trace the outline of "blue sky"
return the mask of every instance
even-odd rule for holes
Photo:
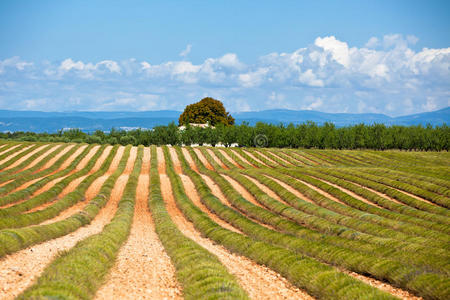
[[[450,1],[119,1],[19,1],[2,0],[0,6],[0,109],[60,111],[73,110],[138,110],[181,109],[205,96],[212,96],[222,100],[230,111],[258,110],[276,108],[309,109],[330,112],[376,112],[394,116],[439,109],[450,105]]]

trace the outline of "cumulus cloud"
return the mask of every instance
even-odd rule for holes
[[[417,43],[417,37],[410,35],[391,34],[381,37],[371,37],[363,47],[355,47],[333,36],[318,37],[310,44],[291,52],[271,53],[261,56],[252,64],[244,64],[235,53],[226,53],[222,56],[195,63],[185,59],[155,64],[150,61],[138,61],[132,58],[123,61],[105,60],[89,62],[68,58],[59,62],[28,62],[17,57],[0,60],[0,109],[27,109],[34,107],[44,110],[106,109],[110,110],[123,109],[143,110],[148,109],[182,109],[186,105],[206,95],[216,97],[224,101],[231,111],[258,110],[270,108],[311,109],[333,112],[378,112],[396,115],[439,109],[449,105],[450,85],[450,48],[413,50],[411,46]],[[180,54],[184,59],[191,49],[189,44]],[[79,99],[74,102],[67,99]]]

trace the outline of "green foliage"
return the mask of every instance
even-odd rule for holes
[[[210,97],[207,97],[196,103],[188,105],[180,116],[179,119],[179,125],[184,125],[189,123],[204,124],[209,124],[213,126],[217,124],[232,125],[234,124],[234,119],[225,109],[222,102],[214,99]]]

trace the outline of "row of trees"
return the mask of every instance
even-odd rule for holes
[[[78,129],[73,129],[52,134],[26,132],[0,133],[0,138],[14,140],[56,142],[79,142],[107,144],[160,145],[168,144],[175,145],[208,144],[214,146],[220,144],[227,146],[234,144],[246,147],[262,146],[267,147],[276,147],[334,149],[376,149],[381,150],[390,149],[438,151],[450,149],[450,128],[446,125],[433,127],[429,125],[425,127],[421,126],[386,126],[382,124],[366,125],[362,124],[338,128],[329,122],[320,126],[312,122],[308,122],[300,125],[277,125],[258,123],[254,126],[250,126],[246,123],[240,125],[228,126],[219,123],[216,127],[208,127],[204,128],[188,125],[184,130],[180,130],[174,123],[164,126],[158,126],[150,130],[143,130],[121,131],[113,129],[109,132],[97,131],[89,135]]]

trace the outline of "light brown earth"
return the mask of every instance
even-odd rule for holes
[[[75,145],[69,145],[66,147],[61,151],[49,160],[38,170],[33,173],[36,173],[51,167],[64,155],[72,149]],[[82,148],[85,146],[87,147],[87,145],[86,145],[79,147]],[[79,148],[78,150],[80,150]]]
[[[226,152],[221,149],[218,149],[218,150],[226,159],[237,167],[241,169],[243,169],[243,166],[242,166],[232,159],[230,155]]]
[[[168,211],[172,219],[182,233],[193,240],[198,244],[218,257],[221,262],[228,270],[232,274],[238,279],[239,283],[252,299],[312,299],[308,294],[293,286],[284,278],[277,273],[264,266],[259,265],[245,257],[234,254],[230,252],[225,248],[204,237],[194,228],[193,224],[188,221],[177,207],[173,197],[169,177],[164,174],[160,174],[161,188],[164,200]]]
[[[38,147],[22,157],[10,165],[0,171],[4,171],[13,168],[33,155],[37,152],[41,150],[47,146],[48,145],[43,145],[39,147]],[[25,147],[14,153],[8,156],[2,160],[0,161],[0,165],[1,165],[20,154],[21,153],[32,147],[31,145],[26,147]],[[18,164],[18,161],[22,161],[20,162]],[[12,147],[15,148],[17,147]],[[23,158],[26,157],[25,159]]]
[[[18,173],[31,168],[38,164],[41,161],[53,152],[57,150],[59,148],[63,146],[61,145],[55,145],[46,151],[41,155],[37,158],[35,159],[29,164],[28,165],[17,172]],[[10,168],[14,167],[20,164],[24,161],[25,161],[24,157],[28,156],[28,154],[23,157],[22,157],[9,167]]]
[[[268,165],[248,151],[244,150],[242,150],[242,151],[254,160],[259,163],[267,167],[269,167]]]
[[[271,154],[279,159],[287,165],[290,166],[294,166],[294,164],[287,160],[281,155],[276,151],[272,151],[266,150]],[[281,151],[280,152],[281,154]]]
[[[224,169],[229,169],[222,161],[222,160],[218,158],[214,152],[210,149],[206,149],[206,150],[208,153],[219,166]]]
[[[94,234],[101,232],[104,226],[108,224],[116,212],[118,203],[121,198],[129,176],[128,174],[122,174],[118,179],[111,193],[111,196],[106,205],[89,225],[80,228],[74,232],[59,238],[54,239],[40,244],[32,246],[0,259],[0,299],[12,299],[18,295],[29,286],[32,284],[35,279],[55,257],[60,251],[64,251],[69,249],[76,245],[76,243]],[[130,157],[126,166],[133,166],[135,157],[130,152]],[[118,162],[114,165],[117,167]]]
[[[189,151],[187,149],[183,148],[182,149],[182,153],[192,170],[199,172],[197,167],[195,163],[190,155]]]
[[[150,149],[145,147],[142,167],[137,188],[135,212],[130,234],[128,240],[120,250],[115,264],[109,274],[105,284],[99,290],[96,295],[95,299],[181,299],[181,289],[175,277],[175,269],[164,249],[155,231],[154,224],[148,206],[150,159]]]
[[[260,151],[255,150],[255,152],[259,154],[261,156],[266,160],[272,163],[273,164],[278,165],[276,166],[280,165],[279,163],[270,158],[266,155]],[[249,152],[248,150],[247,152]]]
[[[194,147],[193,149],[199,159],[206,168],[210,170],[214,170],[213,166],[210,164],[203,154],[199,149]]]
[[[250,162],[244,157],[239,153],[231,148],[228,150],[231,151],[233,154],[244,162],[246,163],[252,167],[257,168],[257,167]]]

